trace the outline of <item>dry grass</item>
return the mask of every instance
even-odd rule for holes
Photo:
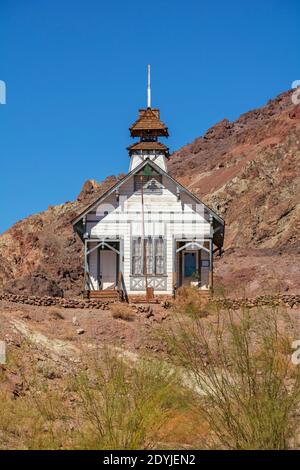
[[[197,318],[187,321],[184,315],[178,318],[178,322],[169,339],[177,358],[185,370],[190,370],[191,375],[205,395],[201,400],[195,401],[195,412],[205,417],[214,437],[214,447],[230,449],[286,449],[296,429],[295,417],[300,398],[300,368],[294,367],[291,362],[291,339],[288,334],[289,324],[279,326],[279,317],[281,322],[284,317],[283,313],[270,308],[250,311],[245,309],[238,313],[230,311],[217,311],[214,322]]]
[[[66,427],[66,418],[70,414],[63,389],[56,389],[50,386],[49,382],[53,385],[54,380],[48,380],[49,371],[45,372],[44,366],[42,370],[34,358],[27,344],[23,344],[21,348],[13,355],[10,351],[8,355],[9,361],[5,368],[5,373],[1,373],[0,382],[0,449],[56,449],[63,448],[68,446],[69,431]],[[18,377],[17,382],[23,385],[20,396],[16,396],[12,391],[16,377]]]
[[[79,437],[79,448],[100,449],[149,449],[157,446],[158,433],[171,416],[175,413],[180,401],[181,393],[176,377],[161,364],[142,360],[132,367],[123,358],[107,352],[99,357],[94,357],[87,371],[82,372],[76,379],[75,387],[82,404],[81,428],[84,434]]]
[[[111,349],[82,357],[80,363],[53,360],[34,346],[26,343],[8,352],[9,363],[0,370],[0,449],[140,449],[163,448],[283,449],[290,446],[290,438],[297,431],[295,418],[300,398],[300,368],[292,365],[289,332],[290,324],[284,313],[270,308],[237,311],[217,311],[213,313],[211,306],[205,306],[212,314],[207,318],[201,318],[202,303],[187,287],[172,314],[172,323],[165,324],[173,364],[163,364],[159,361],[142,359],[130,360],[118,353],[112,353]],[[10,381],[15,382],[16,378],[24,384],[19,396],[11,394]],[[179,380],[182,372],[191,379],[188,390],[183,388]],[[127,305],[114,304],[116,308],[127,309]],[[199,389],[205,392],[205,396],[198,394]],[[182,316],[178,313],[181,305],[183,309]],[[193,309],[188,308],[192,301]]]
[[[202,317],[207,316],[207,311],[206,313],[205,307],[207,303],[207,299],[204,298],[196,287],[182,286],[176,292],[176,297],[174,302],[173,307],[176,312],[184,313],[191,316]]]
[[[52,373],[53,364],[36,365],[36,361],[29,348],[23,345],[18,354],[7,366],[6,371],[12,375],[18,370],[24,385],[21,395],[17,398],[8,390],[4,391],[2,385],[6,379],[5,372],[1,371],[0,394],[0,448],[5,449],[147,449],[157,447],[160,434],[166,424],[175,414],[185,400],[185,393],[179,385],[175,375],[158,362],[152,363],[142,360],[130,365],[118,354],[106,351],[83,358],[81,364],[67,374]]]
[[[157,438],[159,442],[160,448],[167,449],[205,449],[210,439],[211,432],[208,424],[204,416],[200,413],[196,413],[192,404],[191,398],[194,399],[192,395],[187,394],[184,405],[181,406],[173,411],[172,416],[167,420],[159,431]]]
[[[131,307],[128,305],[124,303],[116,303],[111,305],[110,309],[112,313],[113,318],[116,319],[121,319],[127,321],[133,321],[135,317],[135,315]]]

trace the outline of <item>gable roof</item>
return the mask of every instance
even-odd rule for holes
[[[225,223],[223,219],[219,216],[211,209],[192,193],[167,173],[153,161],[147,158],[142,162],[115,184],[100,196],[92,203],[88,206],[75,218],[71,221],[74,227],[82,218],[102,201],[120,187],[127,181],[135,174],[139,172],[143,167],[147,165],[151,165],[155,170],[171,181],[182,191],[193,199],[197,203],[202,204],[205,208],[212,216],[217,223],[224,227]]]

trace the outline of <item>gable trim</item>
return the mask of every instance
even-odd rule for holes
[[[220,224],[224,226],[225,224],[224,220],[220,217],[211,209],[192,193],[183,186],[171,176],[163,170],[154,162],[151,159],[147,158],[137,166],[123,178],[110,188],[104,193],[100,196],[92,203],[88,207],[82,211],[80,215],[73,219],[72,222],[73,226],[77,224],[80,220],[96,206],[107,197],[109,196],[126,182],[136,173],[142,169],[146,164],[150,165],[163,176],[167,178],[173,182],[178,188],[189,196],[195,201],[203,205],[206,209]]]

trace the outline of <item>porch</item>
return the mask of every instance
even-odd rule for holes
[[[92,239],[85,239],[84,252],[84,288],[86,297],[99,300],[106,299],[119,300],[123,300],[124,294],[124,289],[122,273],[123,260],[122,249],[123,245],[121,239]]]
[[[141,263],[136,260],[136,251],[131,241],[131,250],[126,250],[126,259],[124,259],[124,240],[120,238],[108,239],[85,239],[85,263],[84,272],[85,296],[95,299],[128,300],[128,298],[141,298],[146,296],[149,300],[149,291],[152,291],[152,298],[159,298],[174,297],[178,288],[182,286],[196,286],[203,295],[212,293],[213,285],[213,244],[211,239],[202,240],[192,239],[180,239],[166,240],[160,237],[161,243],[151,242],[147,239],[147,245],[161,245],[158,253],[159,257],[153,262],[153,251],[146,249],[145,251],[148,270],[147,275],[143,274],[143,269],[137,273],[135,269]],[[154,270],[150,271],[149,266],[159,265],[159,271]],[[143,250],[140,250],[140,258]]]
[[[174,271],[173,275],[174,285],[174,290],[182,286],[188,286],[195,287],[204,292],[212,292],[213,288],[213,243],[211,239],[189,239],[176,239],[174,245]]]

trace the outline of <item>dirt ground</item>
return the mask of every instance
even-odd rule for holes
[[[159,331],[162,323],[171,321],[169,312],[158,305],[152,305],[150,312],[139,312],[132,308],[133,318],[129,321],[113,318],[111,310],[73,309],[54,307],[39,307],[0,301],[0,333],[3,339],[16,339],[19,335],[14,322],[20,322],[31,330],[35,330],[51,339],[65,341],[79,347],[84,344],[92,344],[97,345],[114,344],[131,351],[151,351],[155,353],[161,353],[165,351],[165,346],[159,335]]]
[[[18,304],[0,300],[0,339],[7,342],[8,352],[11,346],[17,344],[25,337],[39,346],[39,339],[28,338],[32,332],[45,337],[52,341],[59,341],[62,350],[70,345],[79,350],[92,347],[102,347],[106,345],[113,345],[127,351],[138,354],[150,354],[164,358],[168,358],[167,346],[161,334],[162,326],[167,329],[176,321],[176,316],[172,309],[165,309],[159,304],[151,305],[149,311],[143,312],[138,311],[135,305],[131,307],[132,315],[131,321],[118,318],[114,318],[112,311],[95,309],[76,309],[53,307],[40,307],[22,304]],[[283,307],[283,311],[289,315],[293,322],[293,339],[300,339],[300,308],[289,308]],[[215,313],[208,309],[209,315],[202,321],[215,322]],[[43,338],[40,343],[40,350],[48,347]]]
[[[82,368],[81,355],[89,351],[93,352],[96,348],[111,347],[118,351],[132,363],[144,354],[148,359],[157,358],[169,364],[168,347],[161,333],[162,328],[171,329],[176,320],[176,313],[171,309],[165,309],[159,305],[152,305],[150,310],[141,312],[132,306],[133,317],[130,321],[119,318],[114,318],[112,310],[73,309],[53,307],[40,307],[0,301],[0,339],[6,343],[8,364],[0,365],[0,378],[3,371],[1,389],[9,392],[12,397],[24,396],[31,391],[26,384],[26,368],[33,370],[32,365],[54,390],[60,390],[65,387],[64,377],[71,373],[75,373]],[[191,410],[183,408],[168,421],[159,440],[168,448],[202,448],[204,442],[207,438],[208,432],[206,423],[197,421]],[[300,339],[300,308],[283,308],[280,321],[284,322],[286,312],[292,320],[292,326],[289,332],[292,340]],[[208,307],[207,311],[201,322],[217,323],[217,315]],[[196,393],[198,392],[188,376],[182,377],[184,387]],[[25,370],[21,371],[10,359],[21,354]],[[19,442],[11,440],[5,444],[5,448],[14,448],[19,446]],[[71,409],[74,404],[73,394],[67,393],[66,397]],[[24,348],[24,342],[29,346]]]

